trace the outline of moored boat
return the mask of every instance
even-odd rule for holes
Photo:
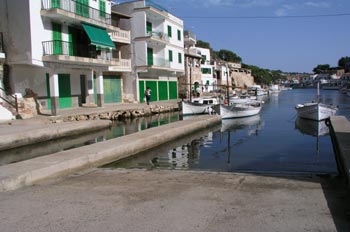
[[[214,107],[212,108],[220,115],[222,119],[239,118],[247,117],[259,114],[260,111],[262,106],[260,102],[256,101],[254,102],[250,102],[238,104],[226,105],[221,104],[212,106]]]
[[[332,105],[329,105],[317,102],[313,102],[311,103],[299,104],[295,107],[297,111],[298,115],[298,117],[317,121],[321,121],[326,119],[330,117],[331,116],[335,115],[336,111],[337,111],[337,107]]]
[[[216,104],[218,104],[218,102],[216,98],[212,98],[208,97],[210,98],[194,98],[192,102],[186,101],[184,101],[180,102],[179,106],[181,110],[183,115],[190,115],[203,114],[207,114],[211,113],[212,109],[211,107]]]

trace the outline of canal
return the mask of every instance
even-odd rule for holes
[[[298,119],[294,108],[297,104],[309,102],[315,99],[316,89],[295,89],[281,92],[275,95],[267,96],[262,99],[265,103],[259,116],[238,119],[224,120],[220,127],[181,139],[130,158],[104,166],[108,168],[129,168],[162,169],[204,170],[208,171],[280,174],[337,174],[337,169],[330,137],[328,133],[328,129],[324,123]],[[340,106],[337,115],[350,116],[350,97],[335,91],[321,91],[321,102]]]

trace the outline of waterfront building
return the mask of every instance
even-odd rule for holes
[[[179,83],[179,94],[180,98],[188,98],[191,93],[192,89],[194,90],[199,85],[203,85],[201,77],[201,58],[202,58],[200,50],[195,47],[197,41],[196,36],[193,32],[189,31],[185,31],[184,34],[185,57],[185,75],[181,76],[178,81]]]
[[[4,94],[2,89],[4,88],[3,83],[4,64],[6,55],[5,54],[3,43],[3,34],[0,29],[0,103],[3,102],[2,98]]]
[[[90,105],[96,105],[101,106],[106,103],[122,102],[123,96],[123,82],[127,73],[131,72],[130,45],[130,31],[122,30],[117,23],[122,19],[129,19],[126,15],[111,12],[112,1],[108,0],[14,0],[2,0],[0,4],[0,16],[1,26],[0,31],[3,31],[4,42],[6,49],[6,63],[9,67],[8,80],[13,93],[25,94],[29,88],[35,93],[42,107],[50,110],[54,116],[61,109]]]
[[[147,86],[152,89],[151,101],[158,101],[174,99],[178,99],[178,77],[184,75],[185,69],[183,27],[183,21],[170,13],[163,7],[149,0],[140,0],[128,2],[118,4],[112,7],[115,10],[131,16],[130,22],[122,25],[131,30],[132,50],[131,48],[133,68],[127,79],[127,87],[129,96],[133,96],[135,100],[142,102],[144,98],[144,92]]]
[[[211,60],[210,50],[206,48],[201,48],[200,47],[196,48],[200,51],[202,57],[201,64],[201,74],[202,72],[201,79],[202,83],[205,87],[204,91],[210,91],[214,90],[214,86],[218,85],[217,84],[217,81],[215,77],[214,76],[214,70],[215,66]]]

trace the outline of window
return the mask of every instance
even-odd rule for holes
[[[169,52],[169,61],[172,62],[173,60],[173,54],[172,50],[167,51]]]
[[[105,18],[106,13],[105,12],[106,8],[105,10],[105,1],[100,0],[99,2],[100,16]]]
[[[211,68],[201,68],[202,74],[211,74]]]
[[[177,36],[179,41],[181,41],[181,31],[179,30],[177,30]]]
[[[178,63],[180,63],[181,65],[182,61],[182,54],[180,53],[178,53]]]
[[[171,26],[168,25],[168,37],[171,38],[172,36],[172,30]]]
[[[152,31],[152,23],[147,21],[146,24],[146,29],[147,33],[153,32]]]

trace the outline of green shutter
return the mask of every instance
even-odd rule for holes
[[[157,81],[146,81],[146,87],[149,87],[151,90],[151,101],[158,101],[157,83]]]
[[[59,108],[63,109],[64,108],[71,108],[72,106],[71,90],[70,79],[70,75],[68,74],[58,74],[59,92]]]
[[[168,97],[168,82],[166,81],[158,81],[158,85],[159,97],[159,101],[166,100],[170,99]]]
[[[178,30],[177,31],[178,40],[181,41],[181,32],[182,31]]]
[[[121,80],[119,76],[115,76],[111,77],[104,77],[103,81],[104,95],[104,103],[115,103],[122,102],[121,84]]]
[[[62,46],[62,38],[61,29],[61,25],[56,23],[52,23],[53,43],[53,54],[56,55],[61,55],[63,51]]]
[[[140,103],[143,103],[144,101],[144,100],[145,94],[144,96],[145,88],[146,88],[145,85],[145,81],[141,80],[139,82],[139,91]]]
[[[171,38],[172,36],[172,30],[171,26],[168,25],[167,30],[168,28],[168,37]]]
[[[153,49],[151,48],[147,48],[147,64],[148,66],[152,66],[154,64],[153,61]]]
[[[178,63],[180,63],[181,65],[182,61],[182,54],[180,53],[178,53]]]
[[[170,81],[169,84],[169,98],[172,99],[177,99],[178,93],[177,86],[177,82],[175,81]]]
[[[146,24],[146,29],[147,33],[152,32],[152,23],[147,21]]]
[[[60,8],[60,0],[51,0],[51,7],[54,8]]]
[[[75,3],[76,1],[75,8],[76,6],[75,13],[81,16],[89,18],[89,1],[87,0],[76,0]]]
[[[100,12],[100,16],[105,18],[106,13],[105,10],[105,3],[106,5],[105,1],[100,0],[99,2]]]
[[[50,86],[49,75],[50,74],[46,73],[46,81],[47,97],[47,109],[50,110],[51,110],[51,101]]]
[[[173,60],[173,54],[172,50],[169,50],[169,61],[172,62]]]

